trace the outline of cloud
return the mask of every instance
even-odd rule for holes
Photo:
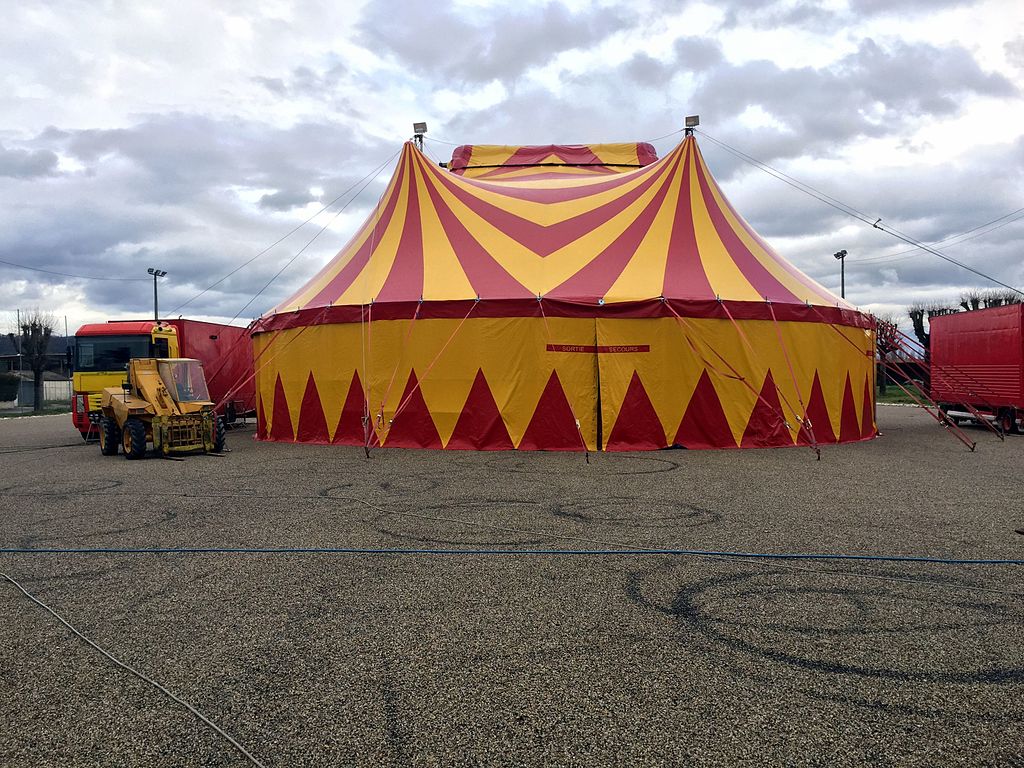
[[[770,157],[790,156],[837,147],[859,137],[876,137],[895,133],[913,121],[928,117],[948,117],[957,113],[965,95],[1007,97],[1018,96],[1018,90],[1004,75],[984,71],[964,47],[898,42],[884,44],[866,38],[856,50],[830,67],[785,69],[770,61],[754,61],[736,65],[724,65],[713,70],[695,91],[692,102],[720,123],[739,116],[754,105],[761,108],[782,125],[781,133]]]
[[[973,14],[998,13],[998,5],[949,0],[851,0],[823,5],[803,0],[724,0],[720,3],[526,0],[513,5],[463,0],[396,6],[379,0],[361,4],[200,4],[184,15],[141,0],[114,17],[81,3],[18,8],[0,36],[0,258],[76,274],[144,275],[148,265],[168,269],[160,304],[172,310],[298,225],[321,203],[343,196],[330,211],[199,298],[186,312],[230,318],[353,196],[367,173],[398,149],[414,118],[430,122],[429,139],[512,144],[650,140],[680,127],[684,114],[700,113],[708,133],[924,240],[940,240],[1016,209],[1024,195],[1024,146],[1012,129],[1024,119],[1019,82],[1024,63],[1024,38],[1011,26],[963,24]],[[698,138],[712,171],[737,207],[787,258],[831,286],[839,287],[833,251],[847,247],[851,296],[860,303],[897,303],[981,284],[981,279],[924,253],[892,255],[904,246],[771,178],[718,147],[706,135]],[[90,317],[146,313],[151,297],[144,283],[83,282],[0,267],[0,307],[32,306],[66,297],[70,307],[89,307]],[[304,282],[345,243],[384,188],[385,170],[242,315],[261,312]],[[1010,283],[1024,283],[1020,254],[1024,223],[1015,222],[949,249],[950,254]],[[681,138],[675,133],[656,142],[662,155]]]
[[[765,2],[761,0],[728,0],[719,6],[723,11],[722,28],[729,29],[746,26],[762,29],[791,27],[802,28],[819,32],[853,27],[867,19],[878,17],[909,18],[969,4],[970,0],[849,0],[846,6],[830,6],[808,0],[779,0]]]
[[[1017,68],[1024,69],[1024,35],[1020,35],[1015,38],[1005,43],[1003,47],[1007,58],[1010,63]]]
[[[304,206],[316,199],[307,188],[307,190],[280,190],[262,195],[259,199],[259,207],[266,209],[280,211],[285,211],[295,208]]]
[[[9,149],[0,144],[0,177],[6,177],[20,179],[28,179],[54,175],[57,171],[59,159],[54,152],[46,150]]]
[[[370,0],[358,26],[362,41],[371,48],[389,52],[414,75],[431,75],[462,83],[479,83],[493,80],[514,81],[532,67],[544,65],[561,52],[591,47],[618,31],[632,26],[638,18],[629,7],[592,6],[585,11],[572,11],[560,2],[550,2],[540,6],[501,4],[488,8],[463,8],[437,3],[413,3],[404,5],[401,13],[396,14],[394,4],[385,0]]]
[[[284,128],[238,118],[218,120],[195,114],[149,115],[133,125],[117,129],[48,129],[33,140],[85,165],[88,173],[60,175],[48,186],[21,190],[0,186],[0,258],[72,274],[102,276],[144,275],[147,266],[157,266],[170,272],[161,289],[162,305],[169,311],[287,232],[297,222],[278,216],[315,200],[312,187],[320,187],[327,202],[350,190],[332,208],[280,246],[189,306],[192,312],[230,318],[346,203],[347,210],[246,313],[260,313],[306,278],[345,241],[344,226],[353,227],[370,209],[388,177],[386,170],[357,197],[358,189],[369,181],[366,174],[399,148],[330,123],[301,123]],[[112,314],[143,312],[148,305],[148,294],[131,283],[111,281],[82,282],[65,281],[87,291],[88,301]],[[33,282],[44,285],[63,282],[63,278],[35,273]],[[0,265],[0,275],[26,275]]]

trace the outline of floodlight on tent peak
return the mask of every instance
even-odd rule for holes
[[[427,133],[427,122],[414,122],[413,124],[414,138],[414,142],[421,151],[423,148],[423,135]]]
[[[700,124],[699,115],[685,116],[685,135],[692,135],[694,128]]]

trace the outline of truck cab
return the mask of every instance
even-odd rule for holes
[[[100,417],[102,393],[106,388],[119,387],[126,381],[130,360],[137,358],[174,358],[180,356],[179,341],[176,329],[171,324],[155,321],[108,321],[110,322],[83,325],[76,333],[72,403],[72,422],[86,440],[98,436],[97,425]]]

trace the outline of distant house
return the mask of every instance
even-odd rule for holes
[[[48,359],[46,372],[56,374],[64,379],[71,376],[71,363],[75,341],[74,337],[52,336],[50,339],[47,354]],[[0,338],[0,372],[19,371],[17,336],[13,340],[9,334],[2,334]],[[24,362],[21,367],[31,375],[28,363]]]

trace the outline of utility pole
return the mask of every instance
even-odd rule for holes
[[[158,304],[158,278],[166,276],[167,272],[152,267],[147,270],[149,274],[153,276],[154,298],[154,320],[159,321]]]
[[[19,377],[20,377],[23,371],[22,366],[22,351],[21,346],[22,331],[20,319],[20,309],[16,309],[17,317],[17,331],[16,335],[19,341],[17,346]]]
[[[23,344],[22,329],[20,319],[20,309],[17,309],[17,332],[16,336],[18,340],[17,348],[19,377],[18,402],[19,409],[22,405],[22,400],[21,396],[24,385],[23,373],[22,352]]]
[[[841,267],[841,297],[845,299],[845,259],[848,255],[846,250],[844,249],[834,253],[834,258],[840,261]]]

